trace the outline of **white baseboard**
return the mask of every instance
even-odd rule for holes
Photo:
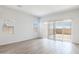
[[[10,41],[12,40],[8,41],[6,41],[4,42],[5,41],[0,42],[0,45],[5,45],[14,43],[23,41],[28,40],[34,39],[39,37],[35,37],[27,38],[23,37],[25,38],[21,38],[18,40],[14,38],[15,40]],[[5,37],[5,39],[6,39],[6,38]],[[12,39],[13,39],[13,38],[12,37]]]

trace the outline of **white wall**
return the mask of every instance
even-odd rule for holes
[[[33,29],[33,21],[39,18],[36,17],[31,15],[29,15],[26,13],[19,11],[11,9],[1,6],[0,7],[0,45],[4,44],[8,44],[9,43],[21,41],[30,39],[35,38],[37,38],[39,34],[38,32],[34,32]],[[13,23],[9,25],[13,25],[14,27],[14,29],[15,33],[13,34],[8,34],[3,32],[2,30],[2,26],[4,22],[4,20],[11,20]]]
[[[76,19],[72,21],[72,42],[74,43],[78,43],[79,45],[79,19]]]

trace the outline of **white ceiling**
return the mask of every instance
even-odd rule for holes
[[[70,5],[17,5],[19,6],[15,5],[7,5],[6,7],[12,8],[15,9],[20,10],[33,15],[38,17],[42,17],[46,15],[48,15],[52,13],[61,12],[59,11],[67,10],[73,8],[77,7],[76,6]]]

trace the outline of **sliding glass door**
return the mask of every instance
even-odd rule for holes
[[[66,41],[70,41],[71,37],[71,20],[64,20],[66,21],[61,21],[49,22],[48,25],[48,38],[50,39],[57,40]]]

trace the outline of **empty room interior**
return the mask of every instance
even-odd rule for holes
[[[0,5],[0,54],[79,54],[79,6],[77,5]]]

